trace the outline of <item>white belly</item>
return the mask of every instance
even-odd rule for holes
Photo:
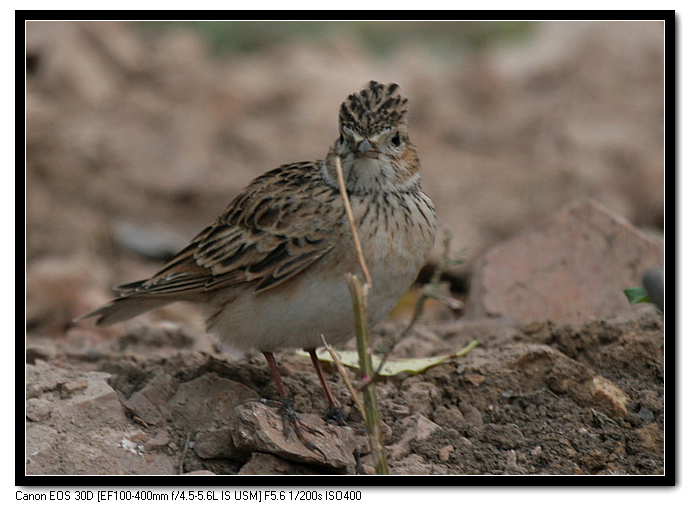
[[[257,294],[246,290],[230,303],[225,305],[208,329],[215,333],[224,341],[241,348],[253,348],[263,351],[271,351],[283,348],[313,348],[322,346],[321,335],[330,343],[335,345],[342,344],[355,334],[353,304],[344,274],[318,279],[309,276],[296,278],[268,291]],[[414,280],[414,275],[399,273],[384,280],[374,270],[374,289],[370,292],[368,300],[368,312],[370,324],[375,324],[389,313]]]

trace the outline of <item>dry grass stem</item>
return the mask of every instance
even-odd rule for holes
[[[345,209],[353,236],[354,245],[358,256],[359,261],[367,288],[371,286],[372,282],[363,254],[360,241],[349,200],[349,198],[345,184],[340,157],[336,157],[335,162],[339,188],[342,196]]]
[[[357,392],[349,379],[348,374],[337,353],[325,340],[324,336],[322,335],[323,344],[325,348],[331,356],[336,367],[344,381],[348,390],[353,398],[357,407],[357,408],[361,415],[363,420],[366,420],[366,414],[364,406]]]
[[[365,281],[364,285],[358,276],[351,273],[345,275],[352,299],[356,326],[357,344],[360,366],[361,379],[366,381],[374,376],[373,364],[371,355],[372,351],[368,325],[367,304],[367,295],[372,283],[371,277],[364,258],[345,183],[340,158],[336,157],[335,162],[339,188],[352,233],[354,245]],[[380,417],[374,384],[370,383],[368,387],[362,390],[364,405],[364,418],[369,437],[372,455],[377,474],[388,474],[388,467],[380,422]]]
[[[352,274],[346,274],[346,279],[352,298],[354,307],[357,332],[357,343],[360,366],[361,379],[365,381],[374,376],[366,304],[366,291],[359,278]],[[377,474],[388,474],[388,468],[383,441],[383,436],[380,423],[380,417],[374,383],[369,382],[368,386],[362,390],[365,413],[365,421],[375,467]]]

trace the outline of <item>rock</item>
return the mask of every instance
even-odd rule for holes
[[[641,441],[641,446],[646,449],[651,451],[663,447],[664,441],[664,432],[655,424],[650,424],[635,430]]]
[[[26,401],[26,418],[37,423],[48,419],[52,410],[52,405],[49,400],[40,398],[33,398]]]
[[[88,384],[83,388],[78,390],[68,397],[53,403],[51,415],[51,423],[60,424],[66,424],[83,429],[89,430],[98,427],[110,427],[116,430],[122,430],[126,425],[124,411],[117,394],[107,383],[108,374],[97,372],[85,373],[84,381]]]
[[[167,404],[169,400],[174,394],[178,382],[170,375],[166,373],[162,373],[157,375],[150,381],[139,391],[132,394],[128,400],[124,403],[127,408],[148,424],[157,425],[171,417],[171,412]]]
[[[646,407],[642,407],[637,414],[639,417],[642,423],[647,424],[653,422],[655,418],[653,412],[647,408]]]
[[[152,403],[143,395],[139,392],[135,392],[124,404],[130,413],[134,415],[147,424],[152,425],[160,425],[166,418],[161,413],[158,407]]]
[[[323,435],[306,433],[306,435],[325,455],[325,459],[321,454],[306,447],[292,431],[286,438],[283,429],[283,422],[277,411],[257,402],[247,402],[237,407],[233,412],[234,420],[231,426],[234,443],[239,450],[252,453],[257,452],[270,453],[290,461],[318,465],[337,473],[352,473],[354,469],[353,453],[356,447],[353,431],[350,427],[344,427],[327,425],[316,414],[299,414],[303,422],[321,431]]]
[[[402,418],[410,415],[410,407],[405,405],[400,404],[391,402],[387,402],[383,398],[380,405],[385,407],[386,411],[397,418]]]
[[[214,373],[207,373],[197,378],[180,385],[172,398],[167,403],[174,416],[175,422],[186,429],[194,431],[214,423],[230,421],[232,408],[243,402],[258,399],[258,394],[242,384],[221,377]]]
[[[457,407],[453,406],[448,407],[440,406],[433,412],[432,420],[440,426],[458,427],[464,423],[467,423],[461,411]]]
[[[402,436],[398,442],[387,448],[389,457],[392,461],[399,460],[410,454],[410,442],[414,440],[424,440],[434,433],[442,430],[440,426],[420,414],[415,414],[400,421],[398,431],[404,431]]]
[[[143,446],[144,450],[148,452],[161,449],[167,446],[170,442],[170,433],[166,430],[159,430],[154,437],[145,442]]]
[[[48,470],[53,470],[56,468],[55,461],[59,459],[59,454],[56,454],[53,450],[60,439],[60,435],[56,429],[42,424],[34,423],[28,423],[26,426],[26,453],[25,457],[26,469],[26,474],[39,474],[39,471]]]
[[[233,428],[229,427],[223,427],[219,428],[211,428],[202,430],[197,433],[194,446],[194,451],[200,459],[221,459],[225,458],[240,461],[246,460],[249,456],[248,452],[241,452],[235,445],[233,439]]]
[[[409,407],[411,413],[425,416],[429,416],[441,399],[441,395],[438,389],[433,383],[420,381],[415,376],[403,382],[403,388],[409,385],[405,392],[405,397],[406,403]]]
[[[508,316],[522,322],[545,320],[562,323],[583,321],[592,318],[606,318],[632,311],[622,289],[639,285],[642,275],[648,268],[663,264],[664,254],[663,244],[643,235],[628,223],[590,199],[583,199],[574,202],[537,226],[493,248],[480,261],[474,271],[466,307],[468,318]]]
[[[642,280],[643,285],[653,303],[662,311],[664,310],[664,269],[660,268],[653,268],[644,273]]]
[[[506,454],[506,464],[503,473],[511,475],[520,475],[527,474],[527,471],[521,466],[517,464],[517,452],[514,450],[509,450]]]
[[[462,414],[465,421],[471,425],[478,427],[482,427],[484,424],[481,412],[477,408],[470,404],[466,403],[460,403],[459,408]]]
[[[612,417],[625,417],[627,414],[627,403],[629,399],[623,391],[610,381],[600,376],[594,376],[589,384],[591,389],[590,393],[593,401],[593,405],[603,410],[608,415]]]
[[[442,475],[448,474],[448,468],[445,466],[441,466],[428,463],[418,454],[413,454],[396,463],[392,463],[390,467],[390,474],[395,475],[431,475],[435,474]]]
[[[574,401],[583,406],[596,408],[601,410],[610,417],[624,417],[627,413],[626,403],[628,399],[624,392],[610,381],[596,374],[588,367],[545,345],[510,345],[501,348],[495,352],[499,362],[494,366],[501,370],[510,370],[515,372],[513,380],[515,387],[527,390],[544,384],[556,394],[569,394]]]
[[[438,457],[441,462],[446,462],[450,459],[450,454],[454,451],[454,447],[451,445],[447,445],[438,450]]]
[[[79,390],[83,390],[87,388],[89,384],[87,378],[82,377],[64,384],[60,385],[60,392],[63,397],[68,397],[75,393],[75,392]]]
[[[267,453],[255,452],[251,457],[247,463],[242,467],[238,473],[240,475],[307,475],[318,474],[318,472],[308,466],[295,463]]]
[[[38,361],[33,365],[27,365],[27,398],[26,451],[26,474],[125,474],[130,473],[149,474],[172,473],[175,467],[170,456],[161,454],[144,457],[140,447],[145,435],[138,429],[127,431],[131,427],[126,418],[117,393],[108,385],[109,374],[100,372],[83,372],[57,367]]]

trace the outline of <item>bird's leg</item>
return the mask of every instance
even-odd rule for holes
[[[323,433],[317,429],[308,425],[301,421],[294,410],[292,400],[289,396],[280,376],[276,362],[272,352],[262,352],[266,359],[281,397],[283,425],[285,436],[288,437],[290,430],[288,425],[292,425],[297,436],[304,445],[314,451],[319,452],[325,459],[326,457],[320,448],[306,438],[302,429],[306,430],[313,434],[318,434],[323,435]]]
[[[345,425],[345,423],[341,411],[332,394],[325,379],[315,348],[305,349],[309,354],[313,365],[315,369],[323,390],[326,396],[329,406],[328,410],[324,418],[326,421],[330,420],[334,421],[339,425]]]

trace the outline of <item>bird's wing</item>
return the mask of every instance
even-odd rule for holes
[[[302,163],[283,166],[255,179],[244,191],[233,200],[221,217],[195,237],[191,243],[150,279],[120,286],[123,296],[154,295],[180,297],[242,283],[255,283],[255,292],[267,290],[289,279],[328,253],[334,246],[337,239],[334,228],[341,220],[343,212],[338,191],[323,183],[319,175],[317,163]]]

